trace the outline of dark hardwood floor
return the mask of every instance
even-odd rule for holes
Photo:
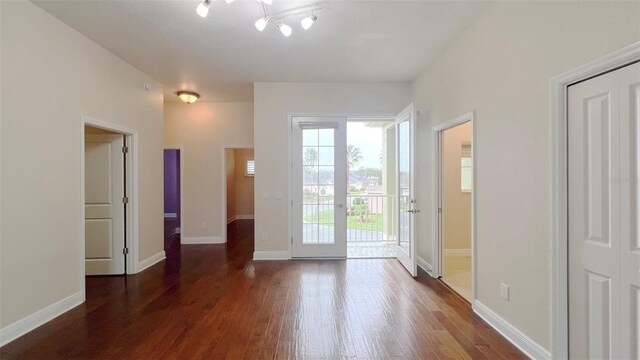
[[[337,261],[252,261],[253,243],[253,220],[241,220],[230,224],[228,231],[228,245],[180,245],[177,236],[167,240],[168,259],[139,274],[125,277],[99,277],[87,279],[87,302],[0,349],[0,359],[96,358],[101,359],[223,359],[310,358],[317,359],[359,358],[378,359],[517,359],[526,357],[473,313],[468,305],[440,282],[423,273],[414,281],[394,259],[360,259]]]

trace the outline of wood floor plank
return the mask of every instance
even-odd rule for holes
[[[167,225],[165,244],[168,259],[136,275],[120,277],[90,277],[86,279],[87,302],[1,348],[0,359],[349,359],[519,359],[527,357],[472,312],[469,305],[441,283],[422,272],[417,279],[412,279],[397,261],[390,259],[360,259],[336,261],[253,261],[253,220],[240,220],[228,225],[228,244],[212,245],[180,245],[179,238],[171,230],[176,224]]]

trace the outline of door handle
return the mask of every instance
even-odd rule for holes
[[[338,203],[340,204],[336,204],[337,207],[342,208],[344,207],[344,204],[342,203]]]
[[[417,209],[411,209],[409,210],[404,210],[407,212],[412,213],[416,214],[414,213],[418,213],[421,211]]]

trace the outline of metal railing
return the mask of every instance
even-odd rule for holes
[[[391,242],[395,240],[397,222],[394,215],[396,212],[396,199],[394,195],[387,195],[368,194],[364,195],[348,195],[346,208],[347,216],[347,243],[360,243]]]

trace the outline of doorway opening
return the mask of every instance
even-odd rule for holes
[[[395,257],[413,277],[417,276],[417,261],[415,235],[415,214],[419,212],[415,196],[415,107],[412,103],[396,116],[363,117],[290,115],[290,182],[291,210],[290,214],[291,258],[358,258]]]
[[[83,245],[85,276],[108,275],[121,275],[137,272],[134,254],[138,252],[133,235],[134,220],[131,201],[133,189],[132,173],[133,163],[129,155],[133,139],[132,134],[88,121],[84,119],[82,123],[83,146],[82,157],[82,206],[84,232]]]
[[[444,283],[465,299],[471,303],[473,299],[473,189],[474,182],[473,170],[473,132],[472,115],[471,113],[434,129],[436,169],[435,173],[436,199],[436,230],[438,267],[438,273]]]
[[[396,192],[395,119],[381,119],[347,119],[347,155],[346,159],[348,168],[346,212],[347,218],[347,258],[392,258],[396,256],[397,223],[396,216]]]
[[[237,226],[240,222],[254,219],[254,186],[255,166],[254,149],[246,147],[240,147],[236,148],[224,148],[224,164],[225,174],[224,178],[225,190],[225,210],[223,214],[225,221],[225,243],[227,240],[227,234],[236,231]]]
[[[167,255],[171,252],[180,250],[180,240],[182,229],[182,152],[181,147],[165,147],[164,152],[164,248]]]

